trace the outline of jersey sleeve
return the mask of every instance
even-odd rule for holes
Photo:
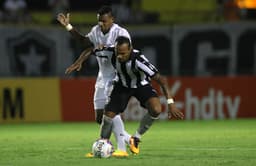
[[[96,39],[96,26],[94,26],[91,30],[86,36],[87,37],[88,37],[90,41],[94,44],[94,48],[95,47]]]
[[[140,70],[150,77],[152,77],[156,74],[158,73],[158,69],[152,64],[148,61],[148,59],[143,55],[141,55],[137,57],[136,62],[138,69]]]
[[[126,29],[122,28],[119,30],[119,32],[118,36],[124,36],[130,39],[131,42],[131,37],[129,33]]]

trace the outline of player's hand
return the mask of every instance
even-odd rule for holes
[[[69,74],[74,71],[77,70],[75,71],[80,71],[82,67],[82,64],[80,63],[75,63],[70,66],[65,70],[65,74]]]
[[[99,49],[97,50],[102,50],[103,49],[105,45],[101,44],[99,45],[98,46],[94,48],[94,50]]]
[[[57,19],[63,26],[67,26],[70,22],[70,13],[67,13],[66,17],[63,13],[59,13],[57,17]]]
[[[168,118],[174,117],[176,119],[183,119],[184,118],[184,114],[178,109],[176,108],[175,104],[169,104],[169,110],[171,111],[168,111]]]

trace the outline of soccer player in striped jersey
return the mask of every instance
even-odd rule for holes
[[[65,15],[60,13],[57,18],[60,23],[77,39],[84,45],[85,49],[78,58],[71,66],[66,69],[66,73],[68,74],[76,70],[78,71],[82,68],[82,63],[90,56],[93,49],[105,47],[113,45],[115,41],[118,36],[126,36],[130,41],[130,35],[127,30],[114,23],[114,20],[111,7],[105,6],[99,9],[97,16],[98,24],[93,27],[89,33],[85,36],[80,34],[70,23],[70,14]],[[106,103],[106,93],[108,90],[110,84],[108,82],[112,80],[115,76],[115,72],[113,67],[111,63],[111,56],[104,51],[99,51],[95,54],[99,67],[97,79],[95,86],[94,99],[94,106],[96,118],[97,123],[101,124],[103,113],[104,108]],[[115,136],[117,143],[117,150],[112,155],[118,157],[123,157],[128,156],[126,149],[125,141],[129,145],[129,139],[132,137],[125,131],[123,122],[119,114],[113,120],[113,132]],[[92,153],[89,153],[85,156],[92,157]]]
[[[105,109],[102,122],[101,133],[101,138],[109,139],[111,133],[111,129],[113,124],[113,118],[124,111],[131,96],[135,96],[143,107],[147,108],[148,112],[142,119],[140,123],[139,127],[136,132],[132,137],[131,142],[134,146],[130,146],[134,153],[139,153],[139,144],[141,137],[150,127],[153,123],[158,117],[161,112],[161,107],[160,100],[156,92],[151,85],[151,79],[155,81],[160,85],[167,100],[169,111],[168,113],[169,117],[172,116],[178,119],[183,119],[184,115],[175,105],[174,100],[169,91],[168,86],[167,79],[159,73],[157,69],[151,64],[141,52],[132,48],[129,38],[123,36],[119,36],[116,40],[114,47],[104,48],[107,53],[112,54],[112,63],[116,70],[117,74],[115,81],[114,86]]]

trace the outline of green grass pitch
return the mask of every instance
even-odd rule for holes
[[[248,120],[193,121],[157,121],[142,139],[141,148],[141,153],[135,156],[131,155],[126,158],[110,158],[106,159],[90,158],[85,158],[84,154],[90,151],[93,141],[98,138],[99,132],[99,126],[95,123],[40,123],[18,124],[0,124],[0,166],[28,166],[32,165],[41,166],[111,166],[119,165],[126,166],[136,165],[153,166],[174,166],[179,165],[200,166],[221,165],[252,166],[256,165],[256,119]],[[127,132],[134,133],[138,125],[138,122],[125,122]]]

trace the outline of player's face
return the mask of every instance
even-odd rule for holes
[[[131,48],[128,47],[130,46],[126,43],[119,45],[116,46],[116,55],[119,62],[127,62],[125,61],[129,60],[131,51]]]
[[[110,29],[113,24],[113,20],[114,20],[112,16],[110,15],[112,14],[106,14],[102,15],[98,15],[98,23],[101,28],[101,30],[103,33],[107,33]]]

